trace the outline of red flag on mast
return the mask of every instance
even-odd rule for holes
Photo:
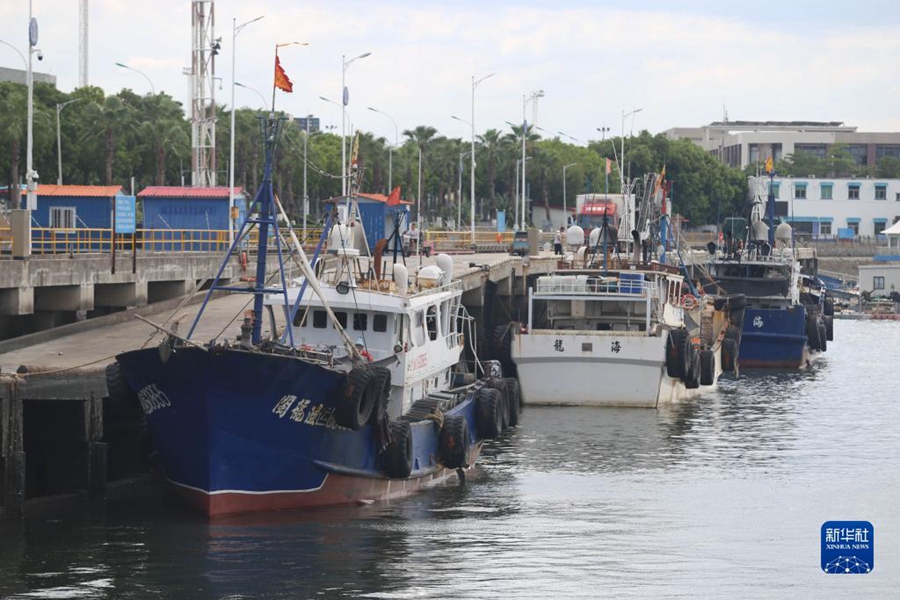
[[[293,88],[293,84],[282,67],[278,56],[276,53],[274,86],[288,93],[291,93]]]
[[[396,206],[400,204],[400,186],[396,186],[391,192],[386,202],[387,206]]]

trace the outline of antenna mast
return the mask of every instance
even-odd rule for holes
[[[216,122],[214,89],[215,75],[215,58],[220,48],[220,38],[214,37],[214,2],[210,0],[192,0],[192,64],[190,72],[191,90],[192,152],[192,186],[197,187],[216,186],[215,126]]]
[[[84,87],[88,85],[88,36],[89,32],[88,13],[88,0],[80,0],[79,7],[79,87]]]

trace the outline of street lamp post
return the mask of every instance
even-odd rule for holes
[[[342,161],[341,165],[342,171],[342,195],[346,197],[347,191],[346,135],[346,107],[349,102],[349,93],[345,83],[346,79],[346,69],[355,61],[369,56],[372,52],[366,52],[346,61],[345,55],[342,55],[342,93],[341,97],[342,117]]]
[[[471,205],[470,210],[471,243],[474,248],[475,240],[475,140],[475,92],[478,85],[485,80],[493,76],[496,73],[491,73],[477,80],[472,74],[472,101],[471,120],[470,124],[471,130],[471,154],[470,187],[470,201]]]
[[[396,121],[387,113],[372,107],[366,107],[371,111],[384,115],[391,121],[395,129],[395,141],[394,145],[389,145],[389,176],[388,189],[389,193],[393,190],[392,181],[392,153],[395,146],[399,146],[399,130]]]
[[[58,158],[58,172],[57,185],[63,185],[62,170],[61,139],[60,114],[63,108],[70,104],[71,104],[80,100],[80,98],[76,98],[65,102],[61,104],[57,102],[56,107],[57,142]]]
[[[149,77],[143,72],[135,68],[122,63],[116,62],[115,65],[122,68],[136,72],[144,77],[148,82],[151,88],[152,94],[156,96],[155,87]]]
[[[266,98],[256,89],[250,86],[244,84],[240,82],[233,82],[233,85],[239,87],[246,89],[253,92],[261,99],[262,103],[262,110],[265,111],[266,109]]]
[[[526,113],[528,103],[536,101],[539,98],[544,96],[543,90],[537,90],[527,95],[523,95],[523,120],[522,143],[522,181],[521,185],[522,201],[522,212],[521,214],[522,220],[520,229],[524,230],[525,226],[526,196],[526,143],[528,127]]]
[[[239,25],[236,24],[236,19],[233,19],[232,58],[231,81],[231,104],[230,127],[230,149],[229,172],[229,213],[228,217],[229,227],[229,249],[234,242],[234,220],[232,216],[235,197],[234,190],[235,180],[235,126],[235,112],[236,58],[236,37],[245,27],[265,17],[262,15]]]
[[[461,215],[462,193],[462,182],[463,162],[463,158],[471,152],[463,152],[459,154],[459,170],[458,177],[459,175],[458,194],[458,206],[456,226],[457,231],[461,230]]]
[[[567,183],[566,176],[567,169],[578,164],[577,162],[574,162],[563,166],[563,201],[564,221],[564,225],[568,225],[567,199],[566,188]]]
[[[557,131],[557,134],[567,138],[575,142],[576,143],[581,143],[581,140],[572,136],[561,131]]]
[[[633,211],[629,202],[630,193],[626,192],[624,170],[625,165],[624,144],[624,124],[627,117],[642,111],[642,108],[636,108],[626,114],[624,110],[622,112],[622,121],[621,125],[622,129],[622,134],[620,158],[621,163],[620,168],[621,193],[626,195],[623,198],[626,206],[625,217],[628,221],[626,224],[626,230],[631,230],[634,224],[630,223],[631,215]]]
[[[608,163],[607,161],[604,165],[605,185],[605,195],[608,200],[609,176],[609,172],[606,167]],[[608,127],[604,126],[596,129],[601,133],[601,149],[602,151],[602,146],[605,140],[605,133],[611,129]],[[613,151],[614,149],[614,141],[613,143]],[[608,161],[608,159],[605,160]]]

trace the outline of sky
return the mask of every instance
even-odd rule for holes
[[[277,93],[277,108],[296,115],[311,114],[321,117],[323,126],[341,124],[340,108],[318,98],[340,101],[342,58],[372,53],[347,67],[348,113],[353,126],[395,140],[395,128],[386,116],[367,110],[371,106],[391,115],[401,131],[424,123],[448,136],[469,138],[469,126],[450,117],[472,120],[471,78],[496,73],[476,88],[475,133],[523,121],[523,95],[541,89],[536,123],[553,137],[559,131],[581,142],[602,138],[597,128],[609,127],[613,136],[623,131],[623,112],[642,109],[624,121],[624,130],[660,132],[671,127],[697,126],[722,119],[726,111],[730,120],[832,120],[858,126],[860,131],[900,131],[900,35],[900,2],[888,0],[823,0],[659,2],[640,0],[538,2],[534,0],[379,1],[219,0],[215,2],[216,36],[221,36],[222,52],[215,65],[223,89],[216,89],[217,103],[230,105],[232,25],[266,15],[240,32],[236,46],[236,80],[271,98],[275,43],[298,41],[310,44],[280,49],[281,62],[294,84],[294,94]],[[114,66],[119,61],[143,71],[158,89],[187,104],[188,81],[181,71],[190,64],[191,0],[90,0],[89,82],[113,94],[123,88],[146,94],[150,86],[140,74]],[[31,0],[40,26],[39,46],[45,57],[35,69],[56,75],[59,89],[69,92],[78,85],[78,0]],[[27,43],[28,1],[2,0],[0,4],[0,38],[24,51]],[[237,87],[234,104],[258,109],[263,102],[254,91]],[[10,48],[0,45],[0,66],[21,67],[21,59]]]

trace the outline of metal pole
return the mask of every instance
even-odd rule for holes
[[[422,150],[420,145],[418,157],[418,183],[417,206],[417,227],[416,236],[417,274],[421,266],[421,207],[422,185]]]
[[[309,127],[311,118],[311,115],[307,114],[306,121],[306,130],[304,138],[303,192],[303,221],[302,236],[303,242],[305,245],[307,238],[308,203],[307,182],[308,148],[308,141],[310,133]]]
[[[29,33],[29,41],[27,67],[26,75],[27,91],[27,140],[26,171],[26,185],[27,189],[25,209],[30,209],[35,202],[31,201],[35,198],[35,175],[33,171],[33,116],[34,112],[33,99],[33,82],[32,59],[34,46],[31,41]],[[32,0],[29,0],[29,28],[31,25],[33,16],[32,11]]]
[[[229,222],[228,240],[229,248],[233,245],[234,237],[234,220],[231,213],[234,206],[235,195],[234,194],[234,173],[235,151],[235,87],[236,41],[237,31],[236,18],[233,21],[231,88],[230,142],[229,181],[229,185],[228,224]]]
[[[346,64],[345,55],[342,55],[342,84],[341,97],[342,119],[342,149],[341,175],[342,189],[342,197],[346,195],[346,145],[345,141],[346,135],[346,131],[345,127],[346,121],[346,87],[345,82]]]
[[[515,208],[514,223],[516,229],[519,225],[519,166],[521,162],[521,159],[516,159],[515,182],[515,196],[514,198]]]
[[[461,214],[462,192],[462,174],[463,164],[462,160],[466,153],[460,153],[459,158],[458,186],[458,203],[457,219],[456,226],[457,230],[461,229]],[[474,232],[473,234],[473,240],[474,238]]]
[[[477,83],[473,74],[472,77],[472,100],[471,119],[470,123],[471,129],[471,153],[470,176],[470,217],[471,243],[474,248],[475,242],[475,125],[475,92]],[[460,187],[460,203],[461,201],[461,185]],[[461,215],[457,220],[461,222]],[[460,172],[463,166],[460,163]]]
[[[57,143],[58,159],[58,172],[57,185],[62,185],[62,170],[61,147],[61,138],[60,117],[61,107],[59,103],[57,103],[56,108]]]
[[[563,170],[563,207],[564,215],[563,213],[564,222],[564,226],[568,224],[567,201],[566,176],[566,172],[569,165],[564,165]]]
[[[526,116],[527,96],[523,95],[523,117],[522,140],[521,189],[522,203],[520,230],[524,230],[526,221],[525,213],[526,209],[526,166],[525,162],[526,152],[527,120]]]

